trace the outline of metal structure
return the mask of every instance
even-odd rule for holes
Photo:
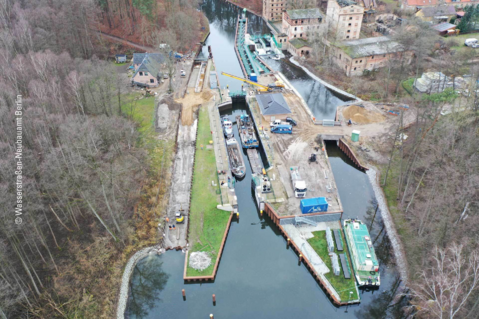
[[[270,87],[263,85],[260,84],[250,80],[233,75],[223,72],[221,74],[237,80],[250,84],[256,86],[260,88],[259,91],[262,92],[268,92],[273,90]]]
[[[294,222],[296,226],[300,223],[303,223],[308,224],[313,226],[317,226],[317,222],[310,220],[310,219],[298,216],[295,216]]]

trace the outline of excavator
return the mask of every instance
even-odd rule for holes
[[[284,84],[280,81],[276,81],[274,85],[267,85],[269,86],[262,85],[253,81],[243,78],[233,75],[223,72],[221,74],[229,77],[258,87],[257,91],[260,92],[270,92],[284,88]]]

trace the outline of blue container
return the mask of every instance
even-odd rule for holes
[[[255,73],[251,73],[250,76],[250,80],[257,83],[258,82],[257,79],[257,75]]]
[[[300,205],[301,210],[302,214],[305,214],[319,212],[326,212],[328,209],[328,204],[325,198],[326,197],[318,197],[316,198],[310,198],[301,200]]]

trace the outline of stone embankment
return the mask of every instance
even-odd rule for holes
[[[374,191],[376,199],[378,203],[380,210],[387,233],[393,248],[393,251],[397,267],[402,281],[406,285],[408,278],[408,270],[406,256],[400,239],[396,229],[394,223],[392,216],[388,208],[384,193],[380,185],[375,167],[371,167],[366,172]]]

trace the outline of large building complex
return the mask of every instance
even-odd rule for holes
[[[281,21],[282,17],[283,11],[286,10],[286,4],[287,6],[286,0],[263,0],[263,18],[268,21]]]
[[[283,32],[287,35],[288,40],[296,38],[301,38],[306,39],[311,32],[319,32],[319,31],[323,24],[323,16],[318,8],[314,8],[312,9],[307,9],[287,10],[283,13],[282,28]]]
[[[327,21],[330,27],[336,32],[336,36],[338,40],[346,40],[359,39],[361,27],[364,12],[364,8],[356,3],[355,1],[349,0],[329,0],[327,8]]]

